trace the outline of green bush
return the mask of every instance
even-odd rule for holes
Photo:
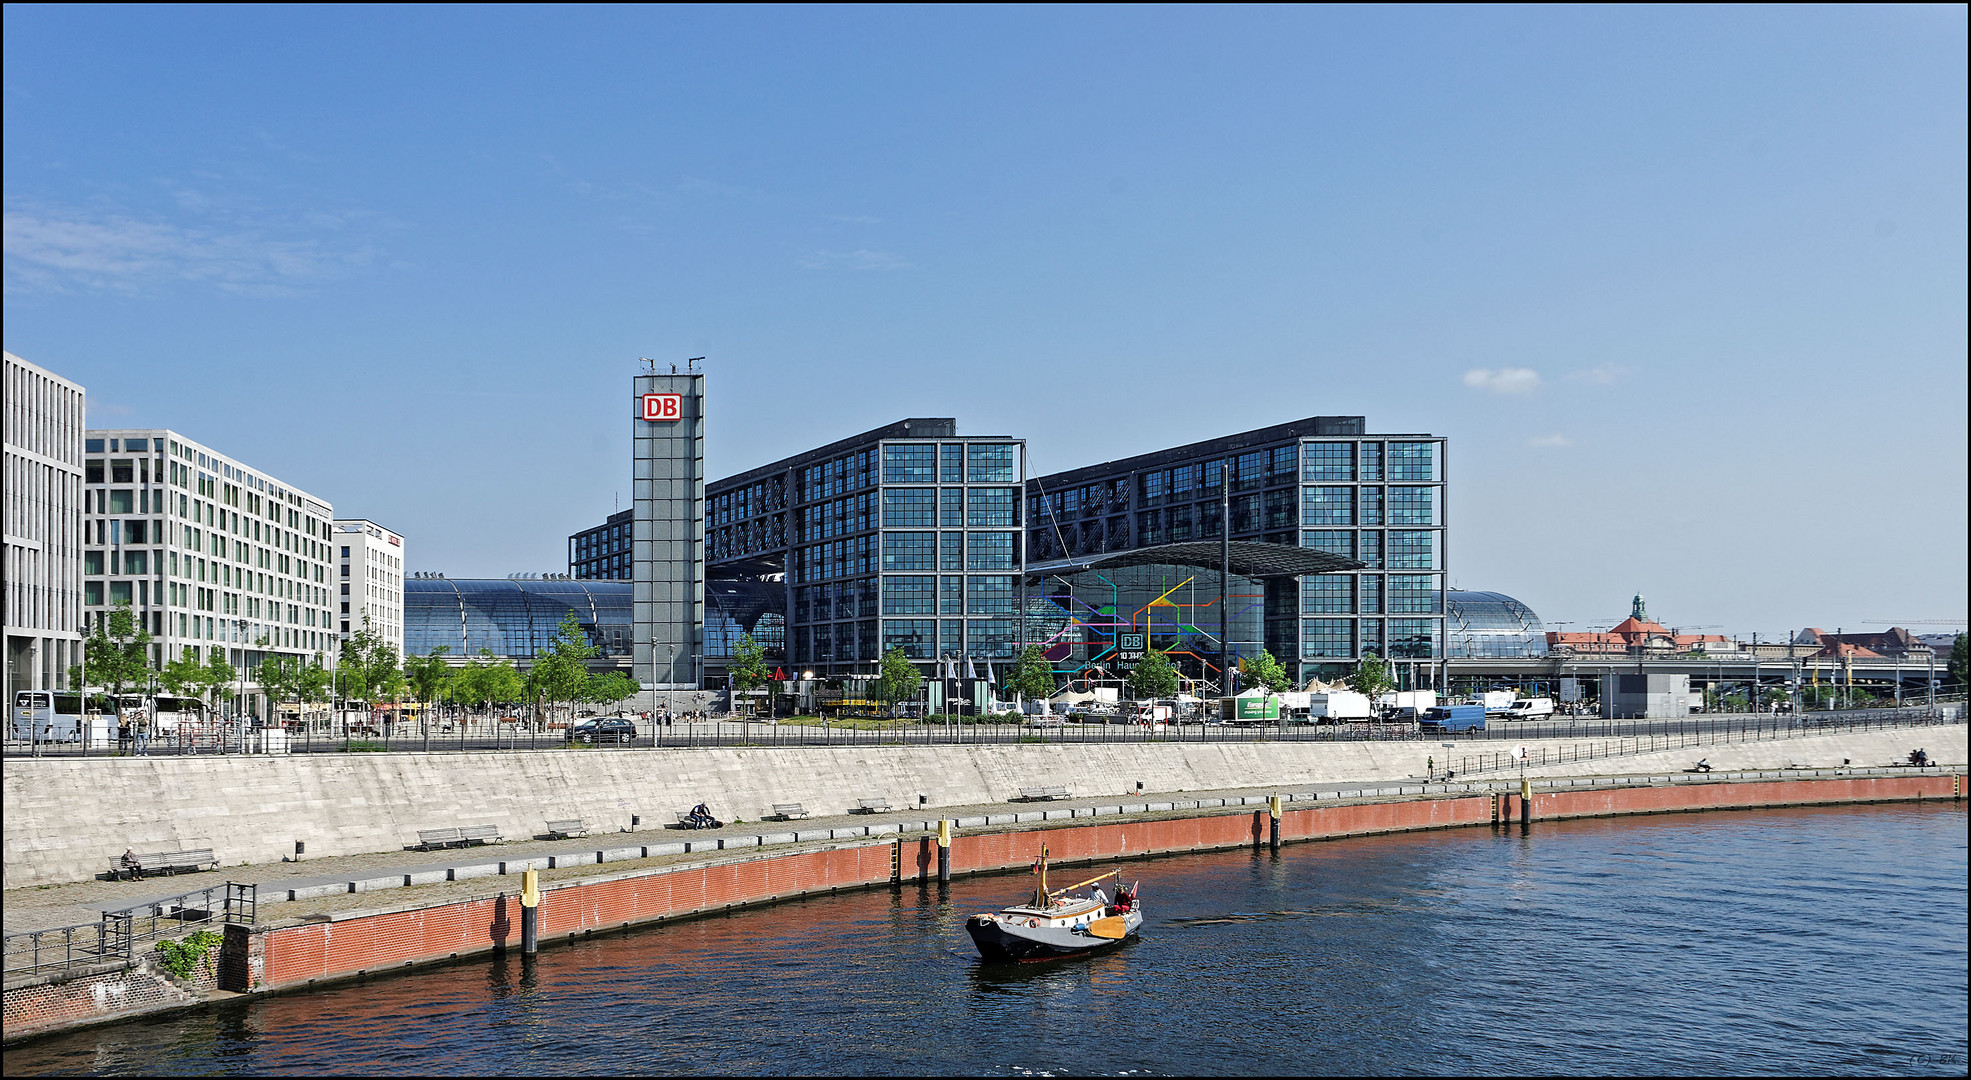
[[[207,962],[213,949],[223,941],[222,935],[212,931],[197,931],[181,941],[163,940],[157,946],[162,966],[173,975],[179,978],[189,978],[202,963]]]

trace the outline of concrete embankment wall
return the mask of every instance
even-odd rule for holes
[[[719,858],[688,866],[628,872],[545,886],[537,923],[544,945],[591,933],[829,890],[935,880],[937,851],[933,837],[912,836],[810,849]],[[518,945],[520,916],[516,894],[353,912],[252,926],[228,926],[216,968],[217,987],[239,993],[265,993],[377,974]],[[1260,845],[1270,833],[1265,810],[1040,828],[1018,826],[954,836],[949,864],[957,875],[1026,866],[1044,841],[1057,863],[1090,862],[1146,855]],[[1700,783],[1559,791],[1534,795],[1533,820],[1716,809],[1955,798],[1964,789],[1962,774],[1888,777]],[[205,983],[187,995],[140,968],[25,981],[6,990],[4,1035],[9,1040],[193,1004],[210,996]],[[1518,818],[1518,797],[1471,795],[1290,809],[1281,816],[1282,838],[1291,841],[1493,824]]]
[[[760,820],[774,803],[800,802],[816,814],[840,814],[861,798],[885,797],[898,808],[915,807],[921,793],[930,809],[1005,801],[1024,787],[1061,785],[1078,797],[1155,793],[1399,780],[1424,774],[1426,756],[1454,756],[1432,742],[1081,743],[897,746],[787,747],[162,757],[96,759],[10,758],[4,762],[4,888],[89,879],[128,847],[141,851],[212,848],[224,866],[277,862],[302,840],[311,858],[395,850],[416,842],[417,830],[489,822],[511,838],[536,835],[549,819],[582,818],[597,832],[615,831],[639,814],[647,828],[704,799],[722,819]],[[1964,726],[1748,743],[1579,764],[1560,771],[1675,771],[1703,752],[1722,768],[1778,768],[1794,762],[1821,766],[1895,761],[1920,743],[1943,765],[1965,762]],[[1581,740],[1527,740],[1532,752],[1583,745]]]

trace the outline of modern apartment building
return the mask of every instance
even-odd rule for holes
[[[338,519],[333,522],[332,551],[337,568],[337,635],[342,643],[364,628],[366,617],[371,631],[404,656],[405,638],[405,549],[403,537],[368,519]]]
[[[127,603],[156,639],[153,659],[162,662],[189,654],[205,660],[216,649],[246,675],[247,709],[257,713],[250,673],[267,656],[322,657],[328,663],[338,652],[334,609],[336,585],[332,509],[326,502],[167,429],[107,429],[87,431],[84,448],[83,599],[85,628],[117,604]]]
[[[3,517],[4,527],[4,575],[5,693],[0,702],[11,703],[15,689],[68,689],[67,669],[80,662],[84,411],[84,388],[12,354],[4,354],[4,483]]]
[[[1438,679],[1429,669],[1444,656],[1445,439],[1427,434],[1370,434],[1361,416],[1318,416],[1036,478],[1026,485],[1028,559],[1034,567],[1138,548],[1221,539],[1229,506],[1231,540],[1307,547],[1366,564],[1358,571],[1266,579],[1263,601],[1263,645],[1291,671],[1298,660],[1301,679],[1345,675],[1366,652],[1397,660],[1406,678],[1425,686]]]

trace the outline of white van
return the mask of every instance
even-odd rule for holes
[[[1536,698],[1519,698],[1512,701],[1501,715],[1504,719],[1513,720],[1544,719],[1552,717],[1556,711],[1552,698],[1538,697]]]

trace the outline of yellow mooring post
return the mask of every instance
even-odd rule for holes
[[[529,868],[523,872],[520,901],[522,914],[522,954],[528,957],[537,953],[537,912],[540,899],[537,869]]]
[[[1269,797],[1270,835],[1270,849],[1277,854],[1282,844],[1281,833],[1282,801],[1281,795],[1275,794]]]
[[[950,880],[951,821],[947,817],[939,820],[937,839],[938,847],[938,882],[947,884]]]
[[[1520,797],[1521,798],[1520,813],[1522,826],[1530,826],[1532,807],[1532,798],[1530,780],[1522,778]]]

